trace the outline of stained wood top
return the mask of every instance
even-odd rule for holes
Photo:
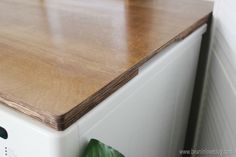
[[[183,38],[207,21],[208,16],[212,9],[212,3],[199,0],[0,0],[0,101],[4,104],[37,119],[58,130],[63,130],[68,127],[116,90],[136,75],[140,66],[154,55],[167,46],[175,41]]]

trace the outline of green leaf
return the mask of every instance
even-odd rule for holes
[[[106,145],[99,141],[95,139],[91,139],[87,147],[86,148],[85,152],[83,156],[84,157],[126,157],[123,155],[119,152],[111,147]]]

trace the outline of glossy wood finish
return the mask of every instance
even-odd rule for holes
[[[96,0],[90,0],[88,1],[78,0],[3,0],[0,3],[0,76],[0,101],[6,105],[33,117],[58,130],[63,130],[72,124],[112,93],[136,75],[138,68],[155,54],[159,52],[164,48],[175,41],[183,38],[207,21],[210,12],[212,8],[212,3],[199,0]]]

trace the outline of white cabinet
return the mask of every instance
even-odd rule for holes
[[[15,154],[15,157],[78,157],[90,138],[95,138],[117,149],[127,157],[142,157],[146,156],[151,157],[163,156],[176,157],[183,145],[190,104],[198,59],[199,52],[202,35],[207,27],[204,25],[185,39],[170,46],[154,57],[141,67],[137,76],[113,94],[69,128],[62,132],[58,132],[47,127],[38,122],[8,108],[0,106],[0,126],[4,127],[9,133],[9,138],[6,140],[0,138],[0,150],[7,148],[9,156]],[[4,157],[4,152],[0,151],[0,157]]]

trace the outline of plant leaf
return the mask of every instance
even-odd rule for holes
[[[119,152],[111,147],[106,145],[99,141],[95,139],[91,139],[87,147],[86,148],[85,152],[83,156],[84,157],[126,157],[123,155]]]

